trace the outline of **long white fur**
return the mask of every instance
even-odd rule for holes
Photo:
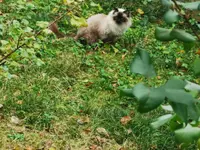
[[[88,22],[88,27],[80,29],[79,30],[77,34],[77,38],[79,34],[83,34],[80,32],[87,32],[98,31],[100,39],[102,40],[108,37],[108,35],[112,35],[117,37],[122,35],[131,25],[132,21],[131,22],[131,18],[128,18],[128,21],[125,23],[119,24],[121,25],[117,24],[116,23],[113,19],[113,18],[116,14],[112,12],[114,12],[114,10],[111,10],[108,15],[102,14],[98,14],[94,15],[89,18],[88,17],[87,24]],[[118,8],[118,12],[124,12],[125,10],[121,8]],[[90,34],[89,32],[88,34]]]

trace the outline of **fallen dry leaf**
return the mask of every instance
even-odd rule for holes
[[[13,130],[18,133],[24,133],[26,129],[24,126],[18,126],[11,124],[7,124],[7,127]]]
[[[128,129],[127,132],[128,134],[132,133],[132,129]]]
[[[161,78],[161,76],[157,76],[157,79],[160,80]]]
[[[77,120],[77,123],[81,125],[85,124],[90,122],[90,118],[87,116],[85,116]]]
[[[85,134],[88,134],[92,131],[90,130],[92,129],[88,128],[83,130]]]
[[[6,100],[7,99],[7,95],[6,94],[3,98],[3,100]]]
[[[15,103],[21,105],[24,103],[22,102],[24,101],[20,100]]]
[[[125,116],[123,117],[122,117],[120,121],[122,125],[126,125],[127,123],[131,121],[131,117],[129,116]]]
[[[65,150],[72,150],[70,145],[66,145]]]
[[[182,54],[186,52],[184,50],[180,50],[178,53]]]
[[[51,140],[47,140],[45,143],[45,149],[48,149],[49,150],[51,147],[53,143]]]
[[[107,137],[109,137],[109,135],[105,128],[102,128],[100,127],[95,130],[98,132],[98,133]]]
[[[21,91],[20,90],[16,90],[18,91],[15,91],[13,95],[16,96],[17,96],[21,95]]]
[[[0,120],[4,119],[4,115],[2,114],[0,114]]]
[[[138,10],[137,8],[137,12],[141,15],[145,14],[144,13],[144,11],[143,10],[139,8]]]
[[[129,114],[131,118],[132,117],[136,114],[135,113],[132,109]]]
[[[112,85],[113,87],[117,87],[119,85],[117,83],[113,83]]]
[[[26,150],[32,150],[34,149],[30,146],[26,147]]]
[[[95,138],[97,141],[97,142],[101,144],[106,143],[107,139],[105,138],[101,138],[100,136],[96,136]]]
[[[200,48],[197,52],[196,50],[196,54],[200,55]]]
[[[180,71],[184,72],[187,72],[187,69],[183,69]]]
[[[87,55],[91,55],[95,52],[90,51],[85,54]]]
[[[104,51],[102,51],[102,54],[106,54],[106,52]]]
[[[90,148],[90,150],[96,150],[98,146],[96,145],[92,145],[88,148]]]
[[[127,150],[123,147],[122,147],[118,150]]]
[[[4,0],[0,0],[0,3],[4,2],[2,1]]]
[[[45,132],[39,132],[39,136],[43,138],[44,136],[45,138]]]
[[[181,67],[182,63],[181,60],[181,58],[177,58],[176,61],[176,65],[177,67]]]
[[[154,150],[158,149],[157,148],[157,145],[151,145],[151,149]]]
[[[17,79],[20,77],[18,76],[14,74],[13,73],[12,78]]]
[[[14,125],[19,125],[21,121],[20,120],[18,117],[14,116],[12,116],[11,119],[11,123],[16,124]]]
[[[124,60],[127,54],[126,52],[123,56],[122,54],[122,60]]]
[[[3,104],[0,104],[0,109],[2,109],[3,108]]]
[[[13,150],[21,150],[22,149],[21,146],[17,145],[15,146],[14,146]]]
[[[90,87],[93,83],[94,82],[89,82],[85,84],[86,87]]]

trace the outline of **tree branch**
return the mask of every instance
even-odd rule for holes
[[[192,31],[198,39],[200,42],[200,37],[189,21],[189,19],[192,19],[185,14],[182,14],[181,12],[181,8],[176,1],[177,0],[172,0],[174,3],[177,10],[179,14],[183,16],[185,21],[191,29]]]
[[[27,44],[24,43],[22,44],[21,45],[17,47],[5,56],[0,60],[0,65],[2,65],[6,62],[2,62],[5,60],[15,52],[19,49],[23,47],[23,46]]]
[[[24,43],[20,45],[20,42],[22,34],[21,34],[18,39],[17,46],[16,48],[6,55],[0,60],[0,65],[3,65],[4,64],[6,59],[14,53],[21,48],[27,44],[25,43]],[[66,15],[66,13],[63,14],[54,20],[53,22],[49,24],[47,28],[51,27],[50,26],[58,21]],[[45,29],[42,29],[35,34],[35,39],[39,34],[40,36],[41,32]]]
[[[5,63],[4,59],[5,60],[11,55],[17,51],[19,49],[26,45],[26,43],[24,43],[20,45],[19,44],[21,37],[21,35],[18,40],[17,47],[8,54],[1,59],[0,62],[0,66],[4,64]],[[69,12],[70,12],[76,8],[78,6],[76,6],[72,7],[72,8],[68,10],[60,16],[57,18],[52,22],[48,25],[47,29],[53,24],[60,20],[61,19]],[[35,34],[35,39],[39,34],[40,36],[41,32],[45,29],[42,29]]]

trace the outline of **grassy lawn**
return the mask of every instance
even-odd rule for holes
[[[151,113],[141,114],[137,112],[135,100],[120,95],[120,90],[126,88],[131,87],[140,82],[144,82],[152,86],[158,86],[164,83],[172,76],[178,76],[184,79],[198,82],[194,76],[191,76],[190,63],[194,57],[194,52],[184,53],[182,44],[174,42],[168,43],[162,43],[155,40],[154,35],[155,25],[151,24],[145,25],[140,24],[140,17],[134,17],[134,25],[115,45],[109,45],[100,43],[90,46],[85,46],[69,38],[51,41],[46,50],[41,52],[41,59],[46,63],[40,67],[31,61],[23,65],[18,69],[10,67],[11,78],[1,78],[0,83],[0,102],[3,106],[0,110],[0,149],[5,150],[9,149],[20,150],[34,150],[38,149],[53,150],[135,150],[174,150],[180,148],[175,144],[174,135],[166,125],[155,131],[150,127],[150,123],[160,116],[167,113],[159,108]],[[156,69],[157,77],[148,80],[141,76],[130,73],[130,63],[135,53],[135,47],[141,47],[149,51]],[[121,119],[128,116],[132,119],[127,123],[123,124]],[[176,59],[180,60],[184,67],[178,67]],[[15,123],[16,119],[13,122],[13,116],[20,120]],[[195,149],[191,146],[190,149]]]
[[[119,90],[145,80],[140,76],[132,75],[129,70],[130,61],[134,54],[134,48],[130,47],[125,47],[122,51],[110,45],[103,45],[90,47],[74,43],[71,39],[55,40],[50,47],[57,51],[53,54],[47,54],[44,59],[45,65],[38,67],[31,63],[23,66],[17,71],[13,71],[14,77],[11,79],[3,79],[0,83],[0,102],[3,106],[1,113],[0,135],[1,139],[0,144],[1,149],[26,149],[30,148],[35,149],[70,149],[74,150],[95,149],[112,150],[125,149],[131,150],[160,149],[176,149],[173,135],[166,126],[157,131],[152,131],[149,125],[156,117],[166,113],[160,110],[145,114],[137,113],[133,99],[121,97]],[[158,85],[164,82],[172,74],[178,74],[176,67],[170,68],[170,72],[164,65],[163,60],[159,59],[155,63],[159,78],[155,78],[149,81],[149,85]],[[150,48],[160,44],[151,40],[144,43],[151,53],[155,57],[163,53],[157,49]],[[131,29],[132,34],[137,34],[136,39],[144,42],[147,37],[143,37],[137,32],[141,29]],[[131,116],[131,121],[124,126],[119,120],[125,116]],[[15,125],[11,123],[11,116],[16,116],[20,118],[20,125]],[[143,35],[151,34],[153,29],[150,27]],[[115,47],[124,46],[124,43],[120,42]]]

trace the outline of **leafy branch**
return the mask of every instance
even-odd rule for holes
[[[191,29],[195,35],[198,39],[200,42],[200,37],[189,21],[191,18],[190,16],[185,14],[181,13],[182,9],[181,8],[176,1],[177,0],[172,0],[174,3],[176,11],[180,14],[178,15],[182,15],[184,19],[187,24]]]
[[[14,53],[21,48],[27,44],[25,42],[21,44],[20,43],[21,38],[22,34],[21,34],[18,39],[17,45],[16,48],[6,55],[0,60],[0,65],[3,65],[4,64],[6,59]],[[52,25],[61,19],[67,14],[65,13],[63,14],[57,18],[46,27],[47,30],[51,25]],[[41,29],[41,30],[37,32],[34,36],[36,38],[41,34],[44,29]]]
[[[133,99],[133,100],[137,100],[138,106],[137,111],[141,113],[146,113],[154,110],[160,106],[165,110],[170,111],[170,113],[165,115],[158,118],[155,122],[151,123],[151,128],[156,129],[167,123],[169,123],[170,128],[174,131],[176,140],[181,143],[188,143],[196,141],[200,138],[200,130],[197,126],[199,125],[199,120],[200,115],[199,113],[200,109],[198,104],[197,95],[192,94],[190,93],[200,89],[200,86],[196,84],[176,78],[171,78],[163,85],[159,87],[149,87],[142,83],[139,83],[133,87],[129,89],[123,89],[121,92],[122,95],[127,96]],[[134,58],[131,63],[131,69],[130,67],[132,73],[144,75],[146,77],[152,77],[156,75],[149,53],[145,50],[138,48]],[[166,104],[167,101],[167,106]]]

